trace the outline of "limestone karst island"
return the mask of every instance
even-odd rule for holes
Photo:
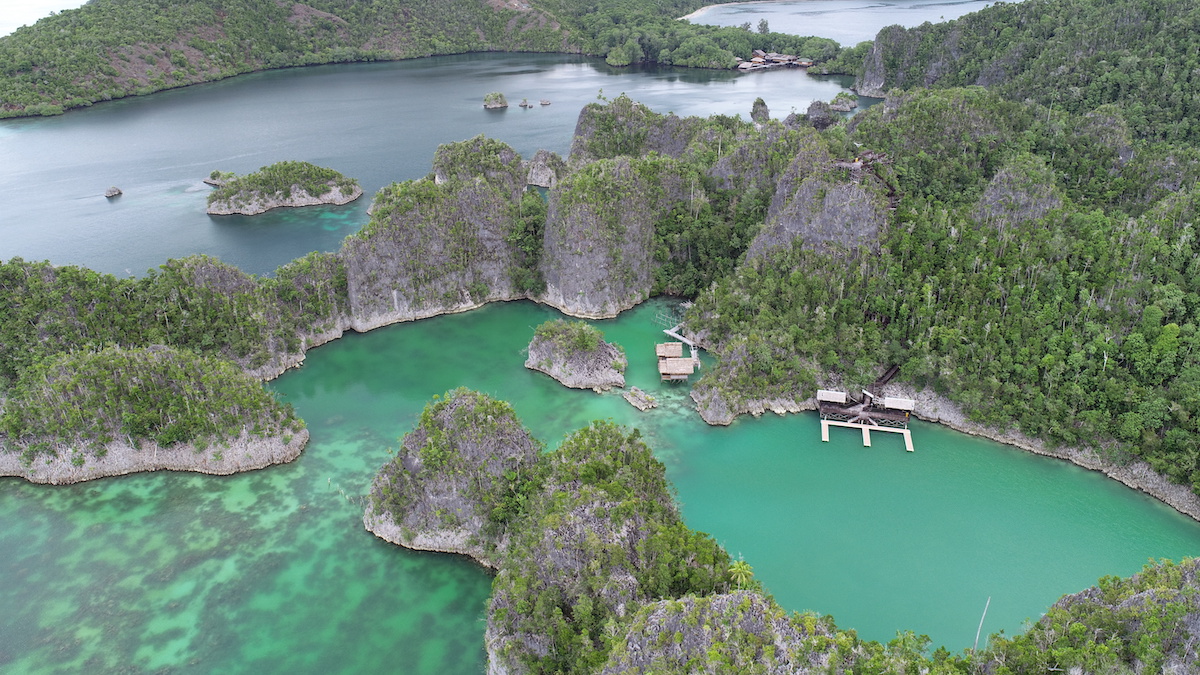
[[[199,672],[552,674],[719,673],[992,675],[1200,673],[1200,6],[1165,0],[1034,0],[883,7],[801,2],[369,0],[94,0],[28,20],[0,36],[0,198],[0,580],[0,672]]]
[[[323,205],[344,205],[360,197],[364,193],[356,180],[348,178],[333,170],[298,161],[283,161],[262,168],[256,172],[243,176],[239,176],[214,170],[205,181],[216,188],[208,197],[207,213],[211,215],[256,215],[275,208]]]

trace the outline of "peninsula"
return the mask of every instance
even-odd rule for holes
[[[355,179],[348,178],[333,170],[298,161],[283,161],[262,168],[256,172],[241,177],[215,170],[206,181],[217,187],[208,197],[207,213],[211,215],[256,215],[275,208],[321,205],[343,205],[360,197],[364,192]]]

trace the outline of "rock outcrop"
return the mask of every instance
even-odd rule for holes
[[[747,260],[763,256],[775,248],[789,246],[797,239],[810,248],[854,248],[860,246],[875,247],[886,223],[887,199],[871,176],[860,174],[848,180],[834,176],[833,160],[816,140],[811,140],[802,146],[776,187],[764,225],[747,250]]]
[[[1021,155],[1011,161],[993,176],[973,209],[972,216],[982,223],[996,227],[1002,233],[1021,224],[1036,222],[1053,210],[1063,206],[1061,191],[1056,187],[1053,173],[1041,158],[1033,155]]]
[[[695,117],[681,118],[673,114],[661,115],[623,95],[606,105],[589,104],[582,109],[575,129],[569,160],[573,164],[615,157],[623,155],[637,157],[653,152],[668,157],[678,158],[683,156],[706,121]]]
[[[363,522],[367,530],[387,541],[413,549],[465,554],[494,569],[507,544],[506,518],[515,513],[521,482],[536,463],[540,445],[522,426],[509,405],[485,395],[461,389],[447,394],[444,400],[427,406],[417,427],[403,438],[397,457],[382,467],[373,482]]]
[[[525,164],[527,168],[526,184],[551,189],[556,188],[559,176],[563,175],[566,169],[566,162],[555,153],[539,149],[532,159],[528,160]]]
[[[518,251],[504,240],[513,227],[514,208],[525,186],[526,176],[520,157],[506,144],[481,137],[440,147],[434,161],[434,180],[423,179],[387,186],[376,196],[371,221],[358,233],[346,239],[339,254],[345,265],[352,328],[363,331],[398,322],[472,309],[487,302],[525,297],[513,286],[512,271],[518,264]]]
[[[528,346],[529,355],[525,363],[525,367],[545,373],[569,388],[590,388],[599,392],[615,387],[625,387],[624,371],[627,366],[627,359],[621,347],[604,341],[599,331],[583,322],[571,322],[560,320],[547,322],[538,327],[535,336]]]
[[[653,236],[655,224],[690,193],[674,160],[661,157],[639,158],[619,157],[577,165],[572,161],[573,171],[560,180],[558,189],[551,194],[541,265],[546,288],[539,300],[573,316],[584,318],[610,318],[648,298],[654,282]]]
[[[276,464],[287,463],[297,458],[309,440],[308,429],[266,436],[252,436],[243,431],[238,437],[225,442],[203,444],[179,443],[162,446],[152,441],[142,441],[136,447],[123,440],[111,441],[92,454],[65,451],[50,459],[39,457],[30,462],[23,460],[20,452],[0,452],[0,476],[20,477],[34,483],[64,485],[106,477],[158,470],[185,471],[216,475],[226,475],[264,468]]]
[[[343,205],[351,202],[362,196],[363,192],[362,188],[356,185],[346,191],[330,182],[330,190],[320,195],[313,195],[299,185],[293,185],[289,194],[285,197],[254,191],[243,191],[228,199],[215,201],[207,207],[207,213],[211,215],[257,215],[276,208],[314,206],[319,205]]]

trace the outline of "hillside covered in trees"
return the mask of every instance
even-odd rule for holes
[[[1082,115],[1113,103],[1135,138],[1200,143],[1200,9],[1193,3],[1159,0],[1027,0],[1017,3],[1001,3],[953,21],[905,29],[895,25],[881,31],[863,60],[856,87],[861,93],[878,96],[893,88],[984,86],[1011,101],[1031,100],[1047,107]]]
[[[0,38],[0,117],[56,114],[93,103],[223,78],[264,69],[332,63],[405,59],[435,55],[487,51],[563,52],[601,56],[614,66],[651,62],[701,68],[732,68],[735,56],[747,56],[753,48],[761,48],[828,59],[840,51],[836,41],[732,28],[697,26],[674,19],[709,3],[698,0],[660,0],[653,3],[613,0],[597,3],[586,0],[357,0],[311,0],[307,3],[248,0],[93,0],[77,9],[64,11]]]

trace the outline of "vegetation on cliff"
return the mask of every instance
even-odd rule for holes
[[[105,445],[117,439],[135,446],[144,439],[165,447],[177,443],[209,444],[235,438],[245,432],[251,437],[275,436],[304,428],[291,409],[229,362],[161,346],[128,349],[112,346],[95,351],[65,353],[45,359],[23,372],[18,382],[8,392],[0,422],[7,449],[20,451],[29,462],[43,454],[54,456],[61,450],[89,449],[102,455]]]
[[[673,19],[706,5],[704,0],[667,0],[651,6],[629,0],[607,0],[600,5],[578,0],[534,0],[527,2],[448,0],[310,0],[306,2],[253,2],[249,0],[194,0],[166,5],[155,0],[93,0],[77,9],[63,11],[0,39],[0,117],[60,114],[63,110],[264,69],[328,63],[387,60],[486,51],[565,52],[603,56],[613,65],[649,62],[692,67],[727,68],[756,48],[826,59],[840,50],[834,40],[695,25]]]
[[[356,191],[361,192],[357,180],[349,178],[334,170],[299,161],[282,161],[261,168],[256,172],[242,176],[221,175],[222,184],[209,194],[207,200],[210,209],[217,205],[226,205],[232,208],[254,202],[279,202],[286,205],[290,200],[305,196],[319,198],[336,189],[346,198]],[[303,194],[296,194],[299,189]]]
[[[367,519],[385,518],[375,528],[397,527],[399,542],[414,547],[433,547],[438,550],[467,553],[486,561],[507,544],[507,527],[531,494],[539,490],[538,454],[542,446],[521,425],[510,405],[474,391],[458,388],[426,406],[415,429],[404,437],[396,457],[381,468],[372,486]]]
[[[1200,6],[1168,0],[1125,0],[1107,3],[1087,0],[1029,0],[1017,3],[1001,3],[952,21],[906,29],[896,26],[881,30],[859,73],[859,86],[890,88],[985,86],[1012,102],[1030,100],[1081,116],[1111,103],[1136,138],[1194,143],[1200,142],[1200,39],[1195,27],[1200,19]]]
[[[583,321],[569,321],[560,319],[543,322],[535,330],[535,335],[528,348],[529,356],[525,363],[526,367],[546,373],[568,387],[602,390],[615,386],[623,387],[625,383],[624,372],[628,363],[623,347],[606,342],[600,330]]]
[[[487,646],[492,668],[511,673],[673,673],[708,672],[769,673],[819,672],[876,675],[913,671],[934,674],[1023,673],[1082,668],[1087,672],[1187,672],[1194,667],[1197,638],[1188,628],[1200,615],[1196,561],[1154,563],[1129,580],[1105,576],[1097,587],[1062,599],[1023,635],[993,635],[989,648],[953,655],[943,648],[930,651],[929,639],[904,630],[886,644],[863,640],[837,627],[830,617],[785,612],[764,592],[745,561],[731,559],[709,536],[688,529],[679,518],[663,468],[635,430],[630,432],[610,422],[596,422],[568,436],[555,451],[542,454],[506,404],[461,388],[428,405],[416,429],[405,437],[400,454],[379,471],[364,521],[380,535],[380,513],[410,527],[396,542],[420,548],[436,544],[451,530],[472,543],[458,551],[481,557],[498,569],[488,610]]]
[[[1076,117],[1028,103],[1016,104],[980,89],[909,92],[856,117],[844,139],[887,157],[868,167],[898,201],[877,252],[865,246],[820,252],[799,244],[746,264],[698,298],[689,326],[707,335],[722,359],[699,386],[723,391],[732,402],[809,392],[819,375],[835,372],[853,386],[870,384],[888,364],[900,365],[902,379],[949,394],[976,420],[1005,429],[1015,422],[1023,432],[1057,443],[1106,447],[1114,459],[1141,457],[1174,480],[1199,488],[1200,355],[1197,250],[1192,226],[1199,198],[1194,185],[1196,152],[1188,147],[1154,146],[1157,152],[1130,158],[1118,122],[1099,113]]]

